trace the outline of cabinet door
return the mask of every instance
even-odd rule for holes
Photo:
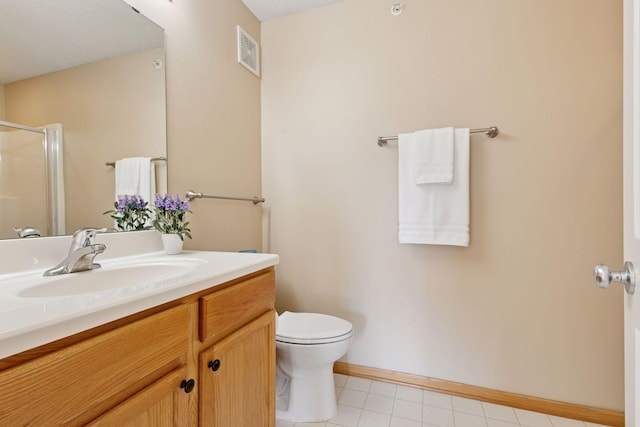
[[[189,383],[185,376],[186,369],[180,368],[168,374],[87,425],[89,427],[104,427],[108,426],[125,427],[170,427],[195,425],[190,420],[190,403],[192,398],[195,403],[196,394],[194,386],[195,382]]]
[[[190,344],[189,326],[193,319],[188,305],[181,305],[134,322],[0,372],[0,426],[21,426],[25,425],[44,426],[83,426],[174,369],[178,369],[186,363]]]
[[[200,353],[200,387],[199,391],[200,411],[200,425],[210,427],[273,427],[275,423],[275,312],[271,310],[257,318]]]

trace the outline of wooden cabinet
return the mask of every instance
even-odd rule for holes
[[[199,359],[200,405],[200,425],[210,427],[273,427],[275,423],[275,279],[273,269],[205,296],[200,297],[200,321],[199,336],[202,343]]]
[[[122,401],[148,386],[166,374],[186,364],[191,341],[186,328],[190,320],[188,306],[179,306],[90,338],[79,343],[18,365],[0,372],[0,426],[27,425],[84,425]]]
[[[252,277],[211,293],[200,298],[200,342],[210,342],[220,338],[239,328],[258,316],[274,308],[275,300],[275,277],[272,270],[265,273]]]
[[[200,425],[211,427],[236,427],[256,426],[273,427],[275,423],[274,381],[275,377],[275,312],[271,310],[211,346],[200,354]]]
[[[195,383],[194,379],[186,380],[186,369],[182,368],[171,372],[109,411],[87,425],[89,427],[105,427],[109,426],[120,427],[134,427],[143,426],[166,427],[186,426],[191,425],[189,413],[190,399],[195,393],[191,394]]]
[[[38,425],[57,426],[166,426],[271,427],[275,426],[275,280],[273,268],[262,271],[103,326],[20,354],[0,361],[0,426]],[[217,370],[209,368],[216,361]]]

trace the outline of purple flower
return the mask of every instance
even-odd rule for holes
[[[118,199],[118,203],[117,208],[118,212],[123,212],[129,203],[129,197],[127,196],[119,196]]]
[[[185,215],[188,211],[189,207],[188,201],[181,201],[179,194],[172,195],[166,194],[163,196],[156,193],[155,202],[155,209],[156,215],[153,221],[154,228],[163,233],[171,233],[178,234],[183,240],[184,236],[191,238],[190,231],[188,227],[189,223],[186,219]]]
[[[141,210],[146,209],[147,202],[145,202],[143,198],[137,196],[133,196],[131,200],[131,202],[136,210]]]
[[[143,230],[151,227],[145,224],[149,221],[151,212],[148,206],[148,202],[145,202],[143,198],[138,195],[120,195],[114,205],[114,210],[105,212],[104,214],[112,214],[111,216],[114,220],[116,224],[116,229],[125,231],[136,230]]]
[[[166,195],[162,196],[157,193],[155,202],[155,206],[161,211],[179,212],[188,210],[189,206],[188,200],[182,201],[177,193],[174,197],[170,195]]]

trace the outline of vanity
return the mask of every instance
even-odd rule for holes
[[[0,426],[40,425],[271,426],[275,424],[275,354],[274,267],[278,262],[278,255],[188,251],[171,257],[161,252],[160,235],[151,231],[99,234],[95,241],[107,247],[96,259],[99,269],[43,278],[43,273],[65,259],[72,237],[59,235],[86,226],[113,227],[111,218],[101,213],[113,206],[114,161],[128,156],[165,159],[156,163],[157,192],[166,193],[167,160],[164,31],[127,3],[117,0],[101,2],[89,9],[81,0],[52,4],[46,1],[11,2],[0,15],[21,25],[6,25],[15,31],[6,41],[16,41],[12,63],[43,64],[43,69],[17,67],[22,73],[2,76],[0,131],[6,144],[32,145],[43,180],[34,178],[34,167],[24,167],[25,159],[9,158],[23,149],[2,152],[3,162],[23,166],[4,169],[2,198],[3,210],[0,233],[0,243]],[[64,175],[61,161],[50,162],[51,140],[44,144],[42,131],[35,128],[58,122],[70,131],[64,133]],[[17,239],[12,227],[38,227],[47,238]],[[80,54],[62,68],[58,60],[67,49]],[[21,184],[39,185],[47,181],[46,188],[24,189]],[[120,45],[119,53],[107,50]],[[43,43],[33,38],[43,34]]]
[[[0,253],[10,261],[19,259],[36,266],[0,274],[0,425],[49,425],[256,426],[275,426],[275,267],[278,255],[188,251],[170,257],[159,251],[159,236],[151,231],[97,236],[107,247],[104,256],[95,260],[103,265],[101,269],[59,276],[45,283],[37,282],[47,262],[37,256],[25,261],[20,251],[34,250],[36,243],[20,241],[0,242]],[[69,237],[38,239],[47,245],[58,245],[57,255],[63,254]],[[40,255],[51,258],[50,249]]]

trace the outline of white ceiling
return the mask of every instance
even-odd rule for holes
[[[272,19],[305,11],[311,9],[327,5],[342,0],[242,0],[246,5],[260,21],[266,21]]]
[[[119,0],[0,0],[0,84],[6,83],[108,58],[161,46],[164,38],[163,30],[141,14],[136,13],[126,2]],[[261,22],[327,5],[342,0],[242,0]]]
[[[141,14],[137,13],[125,2],[117,0],[0,0],[0,84],[5,83],[125,54],[162,46],[164,38],[163,30]]]

